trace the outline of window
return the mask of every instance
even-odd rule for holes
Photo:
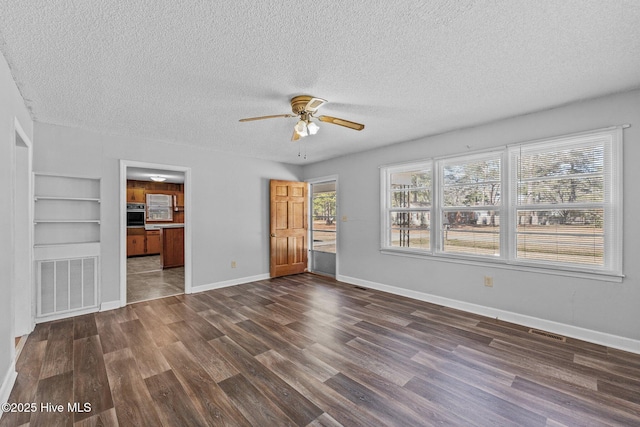
[[[481,156],[456,158],[438,162],[441,175],[440,183],[441,197],[440,209],[443,229],[441,251],[449,253],[465,253],[470,254],[500,256],[500,218],[501,202],[500,198],[501,180],[501,158],[499,153]]]
[[[444,158],[382,168],[382,250],[394,252],[402,252],[550,268],[615,275],[622,275],[621,261],[622,235],[621,176],[622,126],[592,132],[528,143],[514,144],[500,150]]]
[[[165,194],[146,194],[146,210],[147,212],[146,221],[173,221],[173,211],[172,196]]]
[[[431,162],[417,165],[410,165],[394,168],[388,168],[384,177],[388,190],[383,201],[385,220],[383,235],[383,245],[392,248],[417,249],[424,251],[431,250],[430,224],[431,220],[431,201],[432,181]]]
[[[620,271],[620,236],[616,229],[621,220],[618,206],[620,202],[619,193],[620,160],[615,146],[616,135],[612,132],[602,132],[578,137],[509,147],[512,168],[512,189],[514,228],[514,259],[522,261],[568,265],[590,269]]]

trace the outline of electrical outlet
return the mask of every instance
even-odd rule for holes
[[[484,286],[489,287],[493,287],[493,277],[489,276],[484,276]]]
[[[348,216],[344,215],[342,217],[342,222],[347,222],[347,217]]]
[[[236,261],[231,261],[231,268],[236,268],[237,264],[236,265]]]

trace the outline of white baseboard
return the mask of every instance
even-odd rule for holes
[[[35,319],[36,323],[42,323],[79,316],[87,314],[94,313],[99,311],[99,307],[91,307],[83,309],[70,311],[57,314],[54,314],[40,317]]]
[[[15,369],[15,359],[10,365],[8,370],[4,376],[2,383],[0,387],[0,404],[3,404],[7,402],[17,377],[17,373]]]
[[[480,315],[558,334],[634,353],[640,354],[640,340],[623,337],[538,318],[498,309],[424,293],[352,277],[339,275],[337,280],[347,283],[427,302],[461,310]]]
[[[100,306],[100,312],[105,311],[121,308],[121,302],[118,300],[115,301],[103,302]]]
[[[196,293],[216,289],[248,283],[258,281],[265,280],[270,278],[270,274],[262,274],[258,275],[240,278],[219,282],[197,286],[192,287],[191,293]]]

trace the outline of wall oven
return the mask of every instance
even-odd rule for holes
[[[131,203],[127,203],[127,227],[145,227],[145,204]]]

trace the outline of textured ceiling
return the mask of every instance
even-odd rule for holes
[[[293,0],[248,1],[163,0],[109,1],[80,0],[1,0],[0,5],[0,47],[35,121],[91,129],[115,135],[129,134],[285,162],[303,164],[565,104],[572,101],[640,87],[640,2],[636,0],[443,1]],[[361,132],[321,122],[319,134],[302,140],[302,144],[289,142],[295,118],[238,123],[241,117],[289,113],[289,98],[304,93],[330,100],[319,112],[367,124]]]

